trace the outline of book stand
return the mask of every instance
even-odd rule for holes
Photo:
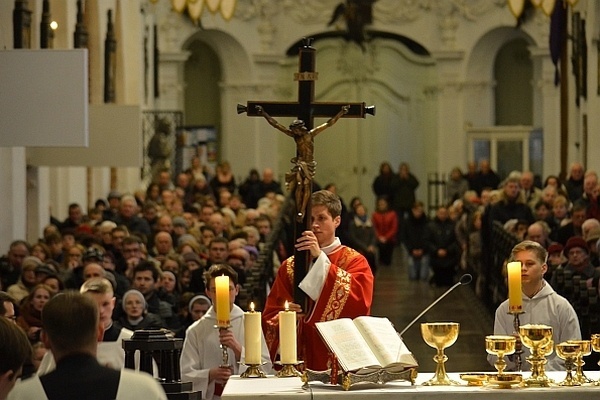
[[[336,373],[329,369],[325,371],[313,371],[307,368],[302,376],[302,380],[304,384],[304,388],[308,387],[308,382],[315,381],[336,385],[340,385],[343,389],[347,391],[354,385],[360,383],[372,383],[382,385],[391,381],[400,380],[409,381],[413,386],[418,373],[416,368],[409,368],[399,372],[392,372],[384,369],[380,369],[368,374],[358,374],[351,372],[347,372],[339,371]]]

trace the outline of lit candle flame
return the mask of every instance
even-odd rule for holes
[[[289,311],[289,303],[286,299],[284,307],[285,311]]]
[[[251,302],[250,304],[250,308],[251,312],[255,312],[255,307],[254,302]]]

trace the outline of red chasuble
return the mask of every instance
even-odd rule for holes
[[[327,256],[331,263],[326,280],[319,298],[316,303],[310,300],[310,313],[298,321],[298,359],[304,361],[304,367],[317,371],[328,370],[329,351],[319,335],[315,326],[315,322],[326,321],[341,318],[353,318],[369,314],[372,301],[374,278],[366,259],[354,249],[344,246],[340,246]],[[285,301],[293,302],[294,258],[291,257],[284,261],[279,269],[271,291],[268,297],[263,315],[263,329],[272,360],[274,360],[279,346],[279,335],[278,312],[283,310]]]

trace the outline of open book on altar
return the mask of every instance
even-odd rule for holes
[[[327,346],[337,357],[340,365],[345,372],[353,372],[359,374],[367,374],[379,369],[385,369],[391,372],[400,372],[408,368],[417,367],[418,363],[412,354],[405,345],[389,319],[382,317],[362,316],[354,319],[345,318],[323,322],[316,323],[316,327]]]

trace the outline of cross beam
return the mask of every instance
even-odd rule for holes
[[[375,106],[367,106],[363,103],[338,102],[314,102],[315,83],[319,73],[315,71],[315,60],[316,50],[311,45],[313,38],[305,38],[303,46],[299,50],[299,71],[293,75],[298,84],[298,102],[248,101],[246,105],[238,104],[237,109],[238,114],[245,113],[249,116],[263,116],[267,114],[271,117],[294,117],[304,122],[307,131],[312,131],[314,124],[314,118],[331,118],[337,115],[343,107],[349,106],[348,111],[340,118],[366,118],[366,114],[375,115]],[[309,312],[307,299],[305,293],[297,286],[305,277],[311,262],[309,251],[294,251],[294,256],[295,260],[294,279],[294,302],[302,306],[304,312]],[[295,218],[294,231],[296,240],[300,237],[303,231],[311,229],[310,212],[310,202],[302,213],[300,222]],[[297,140],[297,159],[301,156]],[[300,205],[296,203],[296,210],[300,211]],[[297,184],[294,190],[302,190]],[[312,188],[312,176],[309,182]]]

